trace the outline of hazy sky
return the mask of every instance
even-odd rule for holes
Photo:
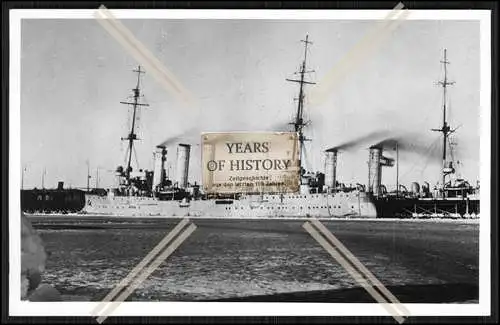
[[[177,78],[196,98],[199,106],[186,108],[148,73],[143,78],[144,101],[151,106],[141,112],[138,135],[143,140],[135,143],[140,168],[153,169],[152,152],[154,147],[170,137],[183,136],[182,141],[193,144],[189,181],[200,181],[200,131],[238,131],[281,130],[292,117],[296,108],[297,85],[286,81],[299,67],[303,54],[302,40],[307,33],[314,43],[308,54],[308,66],[316,71],[310,75],[311,81],[319,82],[374,25],[374,21],[198,20],[151,20],[122,20],[131,31]],[[324,171],[324,149],[378,131],[401,132],[430,150],[431,156],[400,151],[400,183],[427,180],[434,184],[439,178],[441,141],[439,133],[429,131],[442,125],[442,92],[435,82],[442,78],[442,50],[448,48],[449,75],[456,83],[449,92],[449,122],[454,126],[461,125],[455,136],[456,147],[455,158],[461,162],[460,174],[474,182],[479,178],[479,92],[480,88],[479,23],[472,21],[404,21],[380,48],[332,90],[326,101],[312,109],[306,105],[306,115],[311,121],[305,133],[314,140],[306,145],[307,167],[315,171]],[[136,77],[131,70],[139,64],[94,20],[24,20],[22,24],[21,94],[21,161],[25,168],[24,187],[40,187],[42,170],[46,168],[45,187],[55,187],[59,179],[75,187],[86,187],[87,158],[93,175],[100,169],[100,185],[111,185],[113,177],[110,172],[124,163],[126,143],[119,139],[128,133],[128,107],[119,103],[130,96]],[[367,162],[369,142],[339,154],[338,178],[348,183],[367,183]],[[395,184],[395,168],[383,168],[383,184]],[[169,160],[174,161],[176,149],[174,143],[169,149]],[[171,177],[176,169],[172,163]],[[395,154],[387,150],[386,157]]]

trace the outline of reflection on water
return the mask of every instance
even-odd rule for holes
[[[192,220],[198,227],[192,235],[138,287],[128,300],[195,300],[225,298],[299,291],[347,288],[358,286],[354,280],[303,230],[301,221],[250,221]],[[149,252],[175,225],[179,220],[163,220],[135,223],[130,227],[115,223],[100,229],[95,226],[77,229],[55,229],[62,226],[46,221],[32,221],[42,236],[49,255],[44,280],[52,284],[65,295],[73,296],[73,300],[100,300],[143,259]],[[438,284],[446,282],[440,275],[409,265],[395,254],[394,239],[388,234],[388,248],[379,252],[371,245],[365,244],[363,239],[373,235],[369,226],[362,226],[365,232],[360,240],[351,240],[349,226],[345,224],[330,229],[342,239],[345,235],[346,244],[362,263],[386,285],[415,284]],[[103,227],[104,223],[95,222]]]

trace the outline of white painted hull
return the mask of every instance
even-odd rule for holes
[[[228,204],[219,204],[214,200],[193,200],[189,202],[173,201],[163,201],[148,197],[114,197],[91,195],[86,195],[86,202],[83,212],[89,214],[98,214],[122,216],[163,216],[167,217],[202,216],[229,218],[318,217],[344,218],[348,217],[359,218],[377,218],[375,206],[366,194],[359,192],[342,193],[332,194],[310,194],[302,195],[298,194],[268,195],[249,195],[236,200],[228,200]]]

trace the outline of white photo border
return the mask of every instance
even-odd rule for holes
[[[20,192],[21,184],[20,105],[21,33],[21,19],[94,19],[95,10],[67,9],[62,10],[46,9],[11,9],[9,13],[10,42],[9,83],[9,194],[9,258],[9,316],[92,316],[91,312],[100,302],[29,302],[20,300],[20,237],[13,234],[20,234],[20,195],[14,194]],[[481,214],[479,238],[479,304],[403,304],[409,311],[412,316],[490,316],[491,308],[491,240],[490,181],[491,167],[491,10],[410,10],[409,20],[475,20],[480,22],[480,127],[481,137],[480,144]],[[190,302],[123,302],[111,316],[389,316],[383,306],[376,303],[357,304],[353,303],[298,303]],[[391,10],[200,10],[166,9],[151,10],[122,9],[109,11],[118,19],[256,19],[283,19],[382,20]]]

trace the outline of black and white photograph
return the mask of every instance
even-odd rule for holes
[[[400,323],[412,315],[488,315],[490,308],[490,79],[490,13],[484,10],[408,10],[401,4],[390,10],[118,10],[101,7],[94,10],[11,10],[10,39],[10,191],[9,222],[10,242],[10,310],[17,315],[47,315],[94,316],[102,323],[108,316],[223,315],[371,315],[392,316]]]

